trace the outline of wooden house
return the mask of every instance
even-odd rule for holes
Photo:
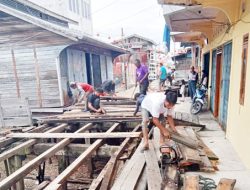
[[[113,59],[120,54],[125,53],[124,49],[97,40],[90,36],[75,30],[69,29],[69,23],[74,21],[41,8],[34,7],[30,4],[24,4],[25,1],[9,0],[0,1],[0,99],[15,98],[28,98],[31,107],[56,107],[68,105],[70,98],[70,94],[69,81],[76,81],[86,82],[98,88],[104,80],[113,78]]]

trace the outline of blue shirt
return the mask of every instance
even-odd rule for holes
[[[160,71],[161,72],[160,79],[165,80],[167,77],[167,72],[165,66],[161,66]]]

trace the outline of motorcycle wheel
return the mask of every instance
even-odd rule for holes
[[[191,110],[190,110],[192,115],[193,113],[194,115],[199,113],[202,109],[202,105],[203,106],[201,102],[197,101],[195,101],[191,106]]]

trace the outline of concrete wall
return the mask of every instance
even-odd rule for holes
[[[230,79],[229,98],[228,109],[227,130],[226,128],[227,137],[230,141],[239,155],[242,160],[246,165],[249,170],[250,168],[250,156],[248,146],[250,144],[250,140],[249,136],[250,132],[250,85],[250,44],[248,44],[248,58],[247,62],[245,99],[244,106],[240,105],[239,100],[240,91],[241,73],[242,51],[243,41],[243,37],[245,34],[250,33],[250,23],[245,23],[250,21],[250,0],[247,0],[246,3],[247,7],[245,12],[241,17],[245,22],[239,21],[232,27],[228,33],[224,34],[224,32],[220,35],[207,46],[203,50],[203,54],[227,42],[232,40],[233,47],[232,48],[232,55],[231,74]],[[212,60],[210,57],[210,72],[211,70]]]

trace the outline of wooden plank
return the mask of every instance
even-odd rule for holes
[[[44,181],[37,186],[38,187],[33,188],[33,190],[42,190],[49,185],[50,181]]]
[[[96,140],[93,144],[91,144],[89,148],[84,152],[72,163],[58,176],[52,181],[50,185],[47,186],[45,190],[51,190],[51,186],[52,187],[55,185],[60,184],[62,185],[65,180],[72,174],[76,171],[76,169],[80,167],[83,161],[87,158],[96,150],[102,145],[103,141],[103,139],[98,139],[100,140]],[[105,133],[108,134],[112,132],[116,129],[119,124],[115,124]]]
[[[20,94],[20,89],[19,80],[16,67],[16,61],[15,54],[13,49],[11,49],[12,60],[13,70],[15,78],[16,86],[17,97],[20,98],[21,97]]]
[[[199,176],[197,175],[185,175],[184,182],[184,189],[182,190],[199,190]]]
[[[236,179],[231,179],[224,178],[220,179],[220,180],[216,190],[233,190],[236,183]]]
[[[109,161],[110,163],[107,169],[106,175],[105,173],[100,189],[101,190],[111,189],[110,188],[112,178],[114,178],[114,172],[116,164],[118,159],[121,155],[125,149],[131,139],[132,138],[126,138],[119,147],[119,148],[111,158]],[[132,132],[136,132],[139,129],[140,125],[136,126]]]
[[[6,138],[0,141],[0,149],[1,149],[19,140],[11,138]],[[33,129],[30,131],[29,131],[30,133],[35,132],[40,132],[47,128],[47,125],[44,125],[37,127]]]
[[[30,139],[32,140],[29,140],[15,147],[0,154],[0,162],[9,158],[17,154],[18,154],[18,152],[27,148],[33,145],[38,141],[34,139]],[[63,131],[67,125],[68,124],[62,124],[58,126],[49,130],[44,133],[46,136],[46,134],[56,132]],[[26,134],[30,134],[32,133],[28,133]]]
[[[64,150],[60,151],[57,152],[56,155],[67,155],[68,157],[73,156],[78,156],[88,149],[90,145],[86,144],[78,144],[72,143],[65,147],[65,150],[66,148],[68,153],[66,154]],[[99,148],[96,152],[96,155],[106,157],[111,157],[119,148],[119,146],[115,146],[107,145],[109,146],[104,146]],[[57,143],[39,143],[34,145],[34,148],[32,148],[35,155],[39,155],[55,145]],[[22,152],[20,152],[19,155],[24,155],[28,153]],[[32,151],[27,151],[30,152]]]
[[[125,138],[129,137],[134,138],[140,137],[141,133],[142,132],[115,132],[113,133],[76,133],[78,134],[72,133],[54,133],[46,134],[46,135],[43,133],[12,133],[7,135],[7,137],[14,138],[54,138],[70,138],[75,139],[94,138],[103,138],[101,139],[110,138]]]
[[[135,190],[146,190],[147,188],[147,177],[146,172],[146,168],[145,165],[141,175],[135,188]]]
[[[4,179],[0,182],[0,190],[2,190],[10,188],[12,184],[13,184],[18,181],[29,173],[44,161],[52,156],[58,151],[70,143],[73,140],[66,138],[68,139],[64,139],[51,148],[46,151],[42,154],[38,156],[29,162],[13,173],[9,176]],[[75,132],[76,134],[84,131],[90,129],[88,128],[92,127],[92,124],[88,124],[86,125]]]
[[[146,172],[148,188],[149,190],[160,189],[161,189],[161,185],[162,179],[158,163],[158,160],[155,153],[153,144],[151,140],[149,142],[149,150],[144,152],[144,154],[146,162]]]
[[[42,107],[42,98],[41,89],[40,74],[39,75],[40,71],[38,70],[40,70],[38,61],[36,48],[33,48],[34,58],[35,73],[36,81],[37,94],[39,105],[39,107]]]
[[[111,188],[111,190],[121,190],[134,189],[136,186],[138,182],[139,177],[140,177],[144,167],[145,163],[145,158],[143,153],[141,153],[141,149],[143,145],[143,143],[141,142],[137,149],[131,158],[131,159],[127,161],[129,163],[125,164],[124,168],[121,173],[116,180]]]
[[[201,162],[201,158],[198,151],[196,149],[192,149],[181,144],[179,144],[180,149],[182,154],[184,158],[184,162],[189,162],[196,163],[200,164]],[[177,130],[179,134],[180,134],[184,137],[187,138],[191,139],[190,138],[183,127],[177,126],[179,127],[176,127]],[[197,142],[193,140],[196,144],[197,144]]]

